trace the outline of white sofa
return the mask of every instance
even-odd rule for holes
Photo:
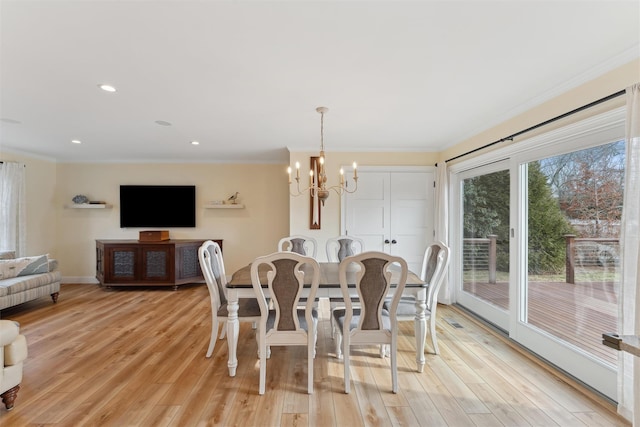
[[[59,263],[54,259],[48,259],[48,272],[33,274],[22,275],[17,277],[0,278],[0,310],[39,298],[43,296],[50,295],[54,303],[57,302],[60,289],[61,279],[61,274],[57,267]],[[15,253],[11,251],[0,252],[0,260],[5,261],[10,261],[15,258]]]
[[[0,396],[7,410],[12,409],[19,390],[23,372],[23,361],[27,358],[28,352],[26,339],[24,335],[19,334],[19,327],[17,323],[9,320],[0,320]]]

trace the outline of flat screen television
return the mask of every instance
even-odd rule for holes
[[[196,227],[195,185],[120,185],[120,228],[143,227],[167,228],[172,227]]]

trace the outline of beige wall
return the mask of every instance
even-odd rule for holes
[[[57,169],[58,188],[56,206],[58,213],[58,251],[64,277],[95,277],[95,239],[138,239],[139,228],[121,229],[119,225],[119,184],[196,184],[196,228],[169,228],[171,238],[224,239],[223,250],[228,275],[258,256],[274,250],[278,239],[289,231],[287,185],[275,185],[285,165],[245,164],[58,164]],[[84,194],[92,200],[102,200],[114,205],[112,209],[99,210],[91,209],[63,209],[76,194]],[[205,203],[226,198],[236,191],[240,192],[239,201],[245,205],[245,209],[204,209]],[[169,206],[158,200],[156,209],[179,209],[179,206]]]
[[[576,109],[624,89],[640,81],[640,58],[573,89],[542,104],[467,139],[440,153],[438,161],[443,161],[516,133],[533,126]],[[539,133],[547,132],[554,128],[565,125],[599,113],[608,110],[625,105],[625,96],[620,96],[597,107],[593,107],[544,127],[515,138],[513,142],[502,142],[488,149],[477,152],[485,153],[498,148],[507,146]],[[471,158],[472,154],[464,157],[465,160]]]
[[[301,234],[315,238],[318,243],[318,258],[323,261],[326,257],[325,246],[327,238],[339,235],[341,228],[341,197],[332,190],[329,197],[321,209],[321,230],[313,230],[309,229],[310,217],[310,207],[308,193],[298,197],[290,197],[290,226],[289,235],[295,235]],[[383,153],[368,153],[334,152],[327,151],[325,167],[328,179],[328,186],[337,185],[339,181],[339,167],[349,167],[356,160],[358,167],[369,166],[433,166],[437,159],[437,153],[430,153],[426,152],[418,153],[414,152],[396,153],[387,152]],[[293,170],[296,162],[300,162],[301,188],[308,187],[310,157],[319,155],[318,151],[314,152],[290,152],[290,163]],[[283,175],[282,182],[286,183],[286,168],[281,171]],[[295,188],[295,179],[290,187]]]
[[[24,154],[0,152],[0,159],[6,161],[18,161],[26,164],[27,194],[27,254],[49,253],[59,260],[64,282],[95,282],[95,239],[137,239],[139,229],[120,229],[119,224],[119,184],[196,184],[196,228],[169,228],[171,238],[218,238],[224,240],[225,265],[229,274],[258,256],[275,250],[278,240],[289,233],[289,212],[286,177],[281,177],[286,165],[257,164],[70,164],[38,159]],[[110,209],[66,209],[73,196],[81,193],[93,200],[102,200],[114,206]],[[204,209],[205,202],[226,198],[236,191],[240,192],[239,199],[246,209]],[[159,199],[157,209],[172,209],[177,207],[164,205]],[[272,185],[280,181],[283,185]]]
[[[23,162],[27,169],[27,250],[29,254],[49,253],[60,260],[63,276],[72,280],[89,281],[95,277],[95,240],[107,238],[137,239],[138,229],[123,230],[119,228],[119,184],[195,184],[197,188],[197,229],[170,229],[172,238],[224,238],[225,260],[228,274],[260,255],[273,251],[280,237],[292,234],[306,234],[317,238],[323,249],[327,237],[340,234],[340,197],[332,192],[322,211],[322,230],[309,230],[309,197],[289,197],[287,193],[286,165],[172,164],[64,164],[33,156],[2,151],[0,146],[0,160]],[[636,60],[458,144],[440,153],[359,153],[327,152],[327,168],[330,185],[337,183],[339,166],[350,165],[355,160],[361,166],[411,165],[428,166],[481,146],[608,95],[640,81],[640,60]],[[84,194],[95,200],[104,200],[114,205],[110,210],[77,210],[64,208],[75,194]],[[202,208],[205,202],[225,197],[239,190],[245,210],[219,210]],[[308,158],[319,154],[315,152],[290,152],[290,163],[302,162],[304,176],[308,177]],[[609,104],[623,105],[625,97],[621,97]],[[158,209],[168,208],[159,202]],[[591,114],[598,109],[585,112]]]

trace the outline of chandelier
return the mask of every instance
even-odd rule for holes
[[[296,197],[308,192],[311,196],[320,200],[323,206],[325,201],[329,196],[329,189],[333,190],[340,195],[346,193],[354,193],[357,189],[357,183],[358,179],[357,172],[357,164],[353,161],[353,179],[355,183],[353,190],[349,190],[345,181],[344,174],[344,170],[340,167],[339,174],[339,185],[327,186],[327,177],[325,171],[324,134],[323,135],[324,119],[324,114],[328,112],[328,107],[317,107],[316,110],[321,116],[320,125],[320,153],[317,166],[311,168],[309,175],[309,187],[301,190],[300,185],[300,162],[295,162],[296,170],[295,174],[296,188],[295,192],[291,190],[292,178],[292,170],[289,166],[287,170],[289,177],[290,195]]]

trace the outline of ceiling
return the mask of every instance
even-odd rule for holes
[[[326,151],[400,151],[437,152],[640,56],[640,2],[636,1],[335,1],[4,1],[0,2],[0,150],[26,153],[66,162],[288,162],[288,151],[318,151],[320,143],[320,115],[314,110],[318,105],[330,108],[323,121]],[[97,88],[100,83],[112,84],[118,91],[110,94]]]

